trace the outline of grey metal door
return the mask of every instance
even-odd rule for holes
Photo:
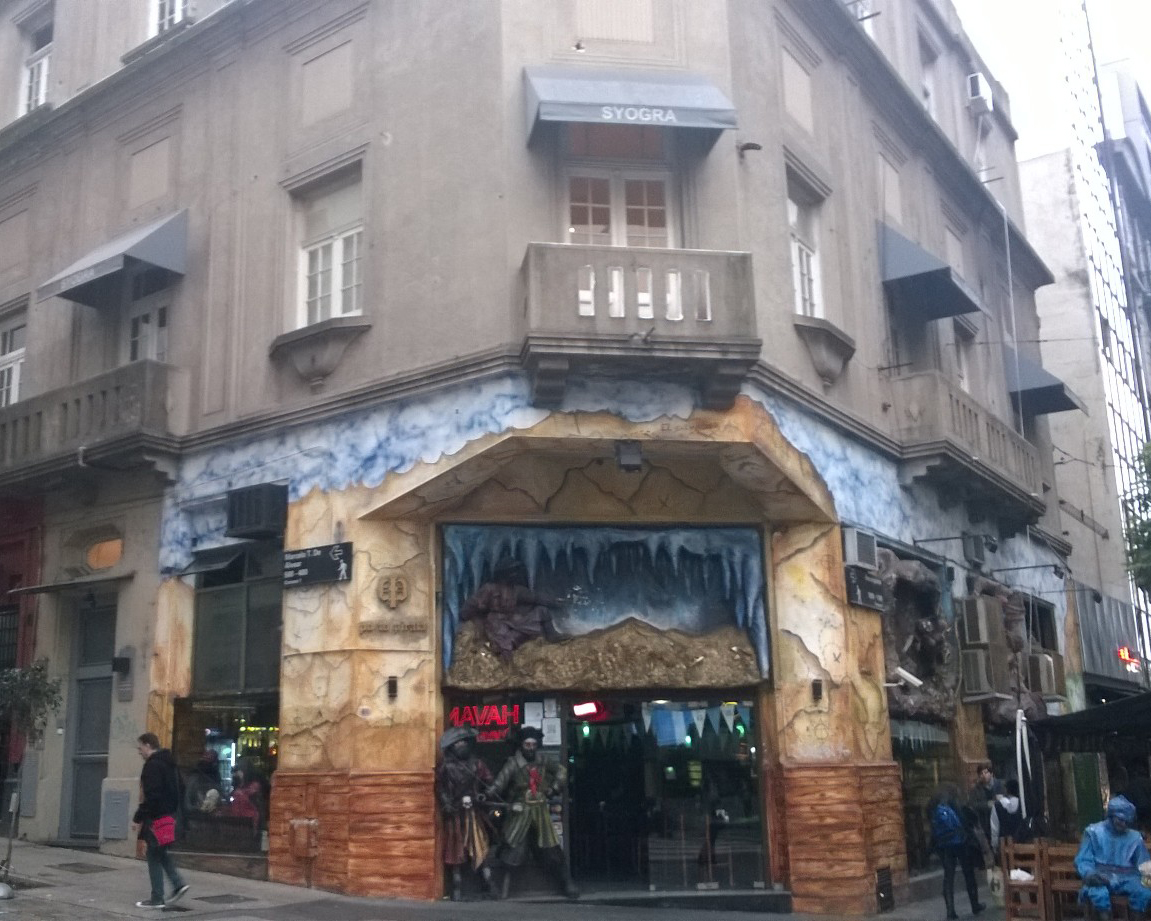
[[[81,609],[78,613],[77,659],[74,694],[70,708],[70,721],[73,727],[69,834],[75,838],[94,838],[98,836],[101,804],[101,785],[107,774],[112,695],[111,663],[114,654],[116,611],[114,606]]]

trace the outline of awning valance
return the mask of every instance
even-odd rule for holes
[[[96,575],[16,588],[7,592],[7,597],[17,597],[25,595],[55,593],[77,592],[131,580],[135,575],[134,570],[113,575]]]
[[[952,267],[884,223],[879,222],[879,247],[882,283],[895,303],[911,315],[930,321],[983,311],[983,307],[977,295],[959,276]]]
[[[182,210],[129,232],[94,249],[40,286],[37,291],[37,300],[58,296],[91,306],[101,306],[118,303],[122,272],[135,261],[177,275],[184,275],[186,267],[187,210]]]
[[[712,129],[717,132],[737,126],[735,108],[725,94],[709,80],[699,75],[682,73],[646,72],[619,69],[547,68],[526,68],[524,74],[529,139],[539,121],[580,122],[611,124],[633,124],[680,128]]]
[[[1005,346],[1003,352],[1008,391],[1022,414],[1034,416],[1076,409],[1088,413],[1085,404],[1059,379],[1046,370],[1038,363]]]
[[[1044,740],[1047,751],[1082,752],[1098,752],[1127,750],[1145,753],[1151,751],[1151,692],[1145,692],[1086,709],[1030,723],[1031,728]]]
[[[178,574],[184,576],[219,571],[225,569],[244,553],[244,546],[236,544],[222,546],[193,551],[193,561]]]

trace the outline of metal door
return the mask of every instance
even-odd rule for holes
[[[107,774],[112,695],[111,666],[115,645],[116,606],[84,606],[78,611],[75,680],[69,716],[72,746],[68,834],[74,838],[96,838],[99,833],[102,783]]]

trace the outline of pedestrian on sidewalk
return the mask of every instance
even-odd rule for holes
[[[138,737],[137,749],[144,761],[141,776],[141,800],[133,819],[133,826],[138,832],[138,838],[145,842],[151,892],[149,899],[137,901],[135,907],[161,909],[168,905],[173,905],[185,895],[188,889],[177,868],[169,849],[175,838],[175,821],[181,798],[178,769],[170,750],[161,747],[158,737],[154,733],[146,732]],[[166,874],[174,889],[168,900],[164,900],[164,878]]]
[[[946,912],[945,917],[951,921],[958,918],[954,897],[954,884],[956,864],[961,868],[973,915],[979,915],[985,907],[978,899],[974,853],[979,847],[977,842],[974,815],[966,822],[962,816],[963,809],[959,802],[959,791],[954,785],[944,784],[928,803],[931,825],[931,845],[939,854],[943,870],[943,896]]]

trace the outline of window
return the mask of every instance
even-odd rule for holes
[[[330,181],[297,199],[301,238],[299,272],[299,306],[298,325],[303,328],[335,317],[359,315],[363,308],[363,233],[360,172],[356,170],[354,175]]]
[[[664,158],[665,136],[662,129],[650,127],[572,124],[568,129],[567,225],[566,242],[577,244],[664,248],[674,246],[669,171],[660,167]]]
[[[53,24],[50,17],[47,22],[37,18],[35,26],[29,24],[22,29],[27,51],[22,73],[22,84],[19,115],[26,115],[48,102],[49,71],[53,37]]]
[[[122,349],[124,362],[147,360],[162,362],[168,361],[168,332],[170,293],[166,291],[167,280],[163,271],[154,269],[140,272],[131,279],[131,298],[126,314]]]
[[[898,170],[884,154],[880,153],[878,157],[878,167],[880,183],[880,195],[883,211],[886,217],[891,219],[898,223],[902,221],[902,202],[900,176]]]
[[[930,41],[921,33],[919,37],[919,50],[921,77],[920,89],[922,102],[932,118],[938,120],[938,102],[936,88],[939,53]]]
[[[963,238],[951,228],[947,226],[945,233],[946,259],[950,265],[960,277],[965,277],[966,273],[965,266],[966,262]]]
[[[17,605],[5,605],[0,608],[0,669],[14,668],[17,664],[18,652],[19,618],[19,609]]]
[[[21,311],[6,318],[0,318],[0,407],[11,405],[19,400],[22,366],[24,362],[26,324],[25,313]]]
[[[278,690],[281,649],[282,565],[279,542],[252,542],[228,567],[202,574],[196,591],[193,666],[193,688],[196,693]]]
[[[162,33],[184,21],[187,15],[187,0],[151,0],[151,10],[150,35],[154,36]]]
[[[972,356],[974,345],[974,333],[964,321],[956,319],[953,323],[953,354],[956,379],[961,390],[966,393],[971,393],[972,372]]]
[[[811,317],[823,316],[823,310],[818,239],[820,199],[795,179],[789,171],[787,211],[788,215],[795,309],[798,314]]]

